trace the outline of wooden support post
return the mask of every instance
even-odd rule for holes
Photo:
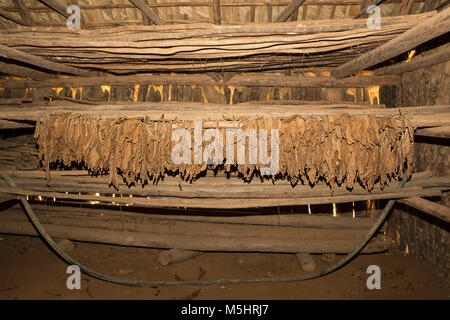
[[[414,197],[416,198],[411,198],[399,200],[399,202],[424,212],[437,218],[450,223],[450,208],[428,200],[418,197]]]
[[[13,0],[14,3],[17,8],[18,8],[19,12],[20,15],[25,25],[29,26],[33,25],[33,22],[29,12],[28,11],[23,1],[24,0]]]
[[[214,15],[214,22],[216,25],[220,25],[221,23],[221,5],[220,0],[213,0],[214,2],[214,11],[213,9]]]
[[[167,266],[168,265],[173,264],[184,261],[188,259],[193,258],[203,253],[200,251],[196,251],[177,249],[170,249],[168,250],[161,251],[158,257],[158,261],[159,261],[161,265]]]
[[[450,31],[450,8],[448,8],[435,15],[384,44],[369,52],[362,55],[357,58],[334,69],[331,73],[333,77],[340,79],[380,63],[397,56],[426,42]]]
[[[22,62],[36,66],[49,70],[75,75],[84,76],[92,76],[96,74],[96,72],[93,72],[66,65],[47,60],[37,56],[33,55],[2,45],[0,45],[0,56],[5,58]]]
[[[278,17],[275,21],[276,22],[286,22],[289,18],[305,1],[306,0],[293,0]]]
[[[154,13],[153,12],[148,5],[143,2],[145,1],[139,0],[128,0],[132,3],[138,8],[142,11],[143,14],[149,17],[154,24],[159,25],[164,24],[164,21],[161,19]]]

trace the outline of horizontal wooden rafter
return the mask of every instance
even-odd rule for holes
[[[18,80],[11,79],[7,80],[0,80],[0,87],[5,88],[33,88],[56,87],[114,85],[124,85],[135,84],[146,85],[150,84],[167,85],[223,85],[257,87],[292,87],[325,88],[338,88],[359,87],[387,85],[396,85],[399,79],[395,76],[361,76],[351,77],[341,80],[337,80],[332,77],[320,76],[314,77],[293,75],[291,76],[269,75],[236,75],[229,80],[214,79],[204,74],[196,74],[158,75],[153,75],[118,76],[98,77],[69,77],[40,81]]]

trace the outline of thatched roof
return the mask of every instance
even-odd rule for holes
[[[149,23],[143,16],[142,12],[129,0],[60,0],[54,1],[20,0],[24,7],[30,24],[34,26],[64,26],[66,19],[63,15],[43,3],[50,3],[55,2],[64,8],[71,4],[78,4],[81,9],[86,28],[91,28],[118,25],[136,25]],[[258,23],[273,22],[292,1],[286,0],[220,0],[221,20],[223,24],[237,24],[253,22]],[[166,24],[202,22],[214,22],[214,0],[197,0],[193,1],[179,0],[146,0],[147,5]],[[306,0],[295,15],[289,18],[293,21],[327,19],[340,19],[353,18],[360,12],[362,3],[371,1],[358,0]],[[11,20],[27,25],[15,0],[0,0],[0,28],[13,28],[19,25]],[[402,0],[383,0],[380,5],[382,16],[394,16],[400,13]],[[416,0],[409,10],[410,14],[422,12],[427,1],[423,0]],[[434,0],[431,2],[445,2],[440,0]]]

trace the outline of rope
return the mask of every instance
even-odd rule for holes
[[[93,277],[106,281],[114,283],[135,286],[145,286],[156,287],[161,286],[196,285],[234,284],[237,283],[265,283],[288,282],[296,282],[308,280],[320,277],[326,275],[335,271],[346,264],[351,260],[362,250],[385,221],[392,208],[396,200],[389,200],[379,217],[359,245],[351,252],[347,254],[344,258],[334,265],[327,268],[319,272],[296,277],[278,278],[261,278],[239,279],[194,280],[172,281],[157,281],[139,280],[123,279],[102,274],[88,268],[75,260],[57,246],[53,239],[49,235],[42,226],[31,207],[28,201],[21,195],[20,200],[24,208],[26,213],[34,226],[50,247],[54,250],[65,260],[70,264],[79,266],[80,270]],[[11,187],[16,187],[15,183],[9,178],[0,173],[0,178],[6,182]],[[407,178],[406,172],[399,186],[400,189],[405,186]]]

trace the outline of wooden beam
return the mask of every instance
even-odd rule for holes
[[[411,198],[399,200],[399,202],[407,205],[442,220],[450,223],[450,208],[428,200],[418,197],[414,197],[416,198]]]
[[[33,25],[33,21],[30,14],[23,1],[24,0],[12,0],[19,11],[19,13],[25,25],[29,26]]]
[[[8,62],[0,61],[0,72],[6,74],[12,75],[24,78],[30,78],[36,80],[47,80],[45,79],[55,78],[55,75],[44,72],[34,69],[16,64]]]
[[[360,76],[350,77],[340,80],[327,76],[316,77],[302,76],[288,76],[266,75],[239,74],[230,79],[222,81],[212,78],[205,74],[188,74],[166,75],[163,74],[159,75],[138,75],[128,76],[68,77],[38,81],[18,80],[14,79],[0,80],[0,87],[5,88],[34,88],[57,87],[84,86],[109,85],[124,85],[135,84],[146,85],[150,84],[169,85],[231,85],[253,87],[293,87],[316,88],[337,88],[360,87],[382,85],[396,85],[398,82],[398,76]]]
[[[383,62],[389,59],[393,58],[430,40],[450,31],[450,8],[448,8],[443,11],[435,15],[382,45],[371,51],[362,55],[357,58],[342,65],[334,69],[331,74],[336,78],[340,79]]]
[[[418,129],[415,133],[415,135],[420,136],[434,137],[441,138],[450,139],[450,126],[444,126],[440,127],[428,128]]]
[[[276,22],[286,22],[289,18],[305,1],[306,0],[292,0],[292,1],[282,12],[275,21]]]
[[[213,0],[214,2],[214,8],[213,12],[214,18],[214,22],[216,25],[220,25],[221,23],[221,1],[219,0]],[[254,8],[253,6],[252,8]]]
[[[58,13],[66,18],[67,18],[71,15],[66,12],[67,8],[61,4],[56,0],[38,0],[43,3]]]
[[[0,45],[0,55],[1,57],[21,62],[40,67],[41,68],[58,72],[81,76],[92,76],[96,74],[96,72],[93,72],[62,64],[47,60],[43,58],[30,54],[2,45]]]
[[[328,236],[326,239],[317,238],[313,239],[283,238],[274,238],[267,236],[254,237],[238,234],[233,236],[215,235],[189,235],[166,233],[135,232],[94,228],[89,228],[43,224],[43,228],[53,237],[82,241],[131,246],[205,251],[279,252],[288,253],[349,253],[361,242],[360,238],[330,240]],[[28,235],[36,236],[37,232],[30,222],[6,221],[2,220],[0,227],[0,233]],[[390,245],[383,235],[377,235],[361,252],[366,253],[386,251]]]
[[[381,68],[374,70],[373,74],[378,76],[399,74],[438,64],[450,60],[450,43],[447,44],[418,56],[414,57],[411,61],[405,61],[389,66]]]
[[[154,24],[159,25],[164,24],[163,20],[161,19],[154,13],[153,12],[144,1],[140,0],[128,0],[132,3],[138,8],[142,11],[142,13],[148,17]]]
[[[25,23],[22,21],[17,19],[12,15],[8,12],[1,8],[0,9],[0,16],[4,17],[4,18],[13,22],[20,25],[22,25]]]

